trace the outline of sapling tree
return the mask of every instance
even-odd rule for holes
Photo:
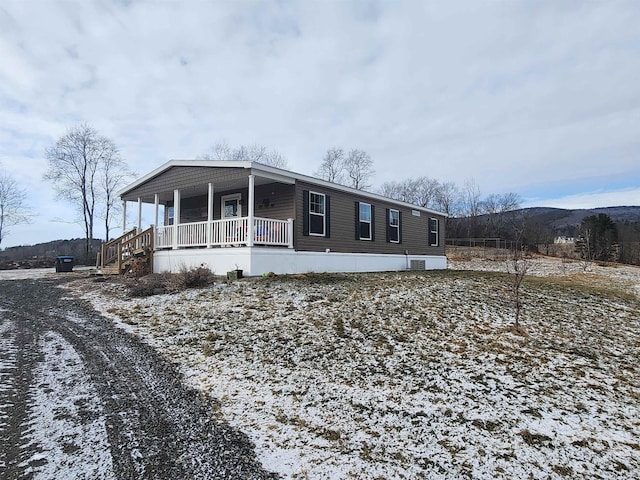
[[[509,289],[514,308],[514,327],[517,332],[521,332],[520,323],[521,312],[523,307],[522,294],[522,285],[529,268],[529,260],[524,243],[524,234],[526,227],[526,223],[523,216],[520,223],[514,226],[514,230],[516,239],[512,253],[507,263],[507,269],[510,276],[510,282]]]

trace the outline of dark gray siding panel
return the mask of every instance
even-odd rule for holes
[[[163,194],[165,200],[169,198],[166,194],[170,194],[176,189],[183,190],[187,195],[189,190],[197,186],[200,190],[204,190],[209,182],[213,182],[216,185],[224,185],[225,181],[235,180],[246,178],[248,174],[246,169],[240,168],[221,168],[199,167],[171,167],[171,168],[123,196],[125,200],[134,201],[138,198],[152,199],[155,194]]]
[[[286,220],[290,218],[294,218],[294,195],[295,189],[294,185],[273,183],[267,185],[257,186],[255,189],[255,216],[282,220]]]
[[[294,185],[273,183],[255,187],[255,194],[254,215],[258,217],[286,220],[294,217]],[[199,195],[195,196],[185,196],[181,198],[181,223],[206,221],[208,212],[207,201],[208,195]],[[248,212],[247,204],[248,198],[248,188],[244,188],[226,191],[214,191],[214,219],[221,219],[221,196],[240,193],[243,202],[242,209],[242,216],[247,216]],[[165,202],[167,206],[173,206],[173,200]],[[165,222],[168,220],[165,213]]]
[[[412,255],[444,255],[444,217],[421,212],[419,217],[412,214],[412,209],[398,206],[394,203],[375,200],[362,196],[328,188],[319,187],[301,182],[297,182],[295,200],[298,206],[303,204],[303,190],[310,190],[330,196],[331,210],[330,218],[331,224],[331,234],[330,238],[303,235],[303,217],[302,208],[298,208],[295,219],[295,249],[301,251],[324,251],[328,248],[336,252],[341,252],[395,254],[403,254],[407,252]],[[356,217],[355,208],[355,201],[370,203],[375,207],[375,241],[355,240]],[[386,240],[386,228],[388,220],[385,213],[387,208],[399,210],[402,214],[402,244],[389,243]],[[439,218],[439,245],[435,247],[428,246],[428,221],[430,217]]]

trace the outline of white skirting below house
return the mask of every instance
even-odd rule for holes
[[[319,252],[297,252],[292,249],[260,247],[230,247],[228,248],[161,250],[154,252],[154,272],[176,272],[201,266],[206,266],[219,276],[235,269],[242,269],[245,276],[258,276],[268,272],[279,274],[288,274],[318,272],[360,272],[397,271],[413,269],[421,269],[430,270],[447,268],[446,256],[422,255],[407,255]],[[424,268],[420,262],[424,260]]]

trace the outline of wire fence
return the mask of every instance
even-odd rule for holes
[[[501,259],[508,258],[516,248],[521,248],[520,244],[513,240],[497,238],[447,238],[446,245],[447,254],[452,256],[465,257],[469,256],[478,257],[478,256],[489,259]]]

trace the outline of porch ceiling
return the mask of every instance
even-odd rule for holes
[[[129,201],[137,201],[139,197],[143,203],[155,203],[155,194],[158,194],[160,203],[164,203],[173,200],[175,187],[180,190],[182,198],[185,198],[208,194],[208,183],[212,181],[216,192],[236,191],[247,188],[249,184],[248,176],[250,171],[244,170],[244,175],[236,178],[230,177],[226,175],[217,175],[214,169],[208,169],[207,174],[185,181],[167,184],[166,182],[158,181],[158,177],[128,193],[122,196],[122,200]],[[265,185],[280,180],[262,176],[256,174],[254,180],[255,186]]]

